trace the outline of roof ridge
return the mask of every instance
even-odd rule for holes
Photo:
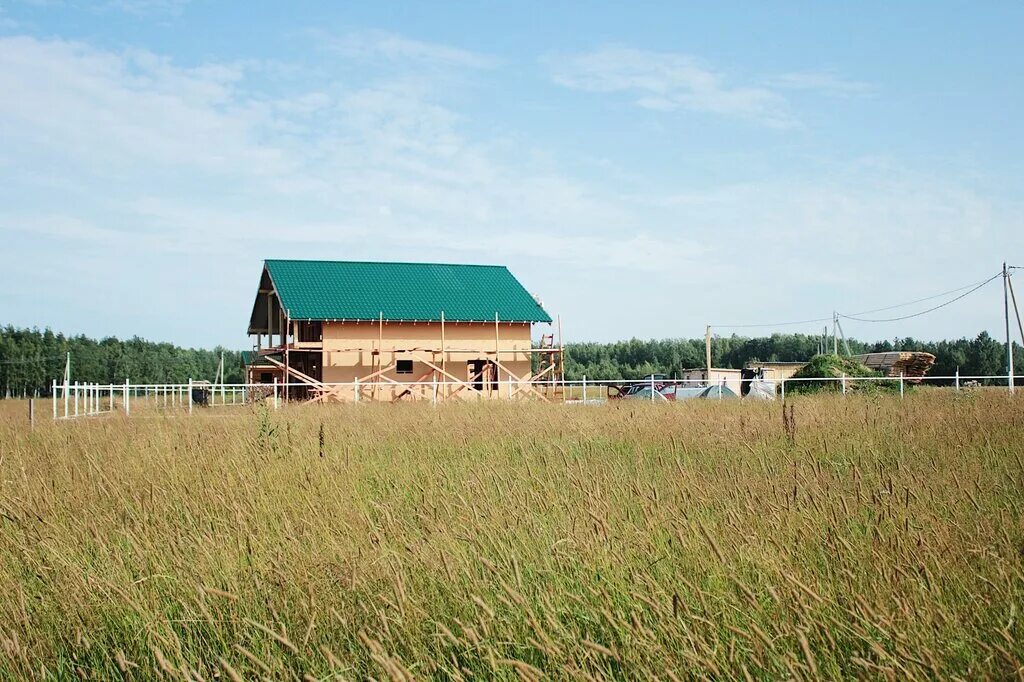
[[[327,263],[350,264],[391,265],[424,265],[454,267],[466,267],[497,268],[508,269],[507,265],[476,263],[466,263],[403,261],[387,261],[353,260],[309,259],[264,259],[264,263],[276,262],[279,263]]]

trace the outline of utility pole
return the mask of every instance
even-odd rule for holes
[[[1015,311],[1015,315],[1021,337],[1022,344],[1024,344],[1024,324],[1021,319],[1019,309],[1016,300],[1014,290],[1012,284],[1012,272],[1008,279],[1010,298]],[[1011,265],[1011,269],[1013,269]]]
[[[1014,370],[1012,340],[1010,335],[1009,314],[1009,272],[1006,264],[1004,261],[1003,266],[1004,292],[1004,316],[1006,339],[1007,356],[1008,378],[1008,390],[1010,394],[1014,394]]]
[[[833,329],[832,333],[833,337],[833,355],[838,355],[838,345],[837,341],[838,323],[838,313],[834,311],[833,316]]]
[[[711,326],[707,324],[706,329],[705,341],[706,349],[705,347],[706,363],[706,380],[710,383],[710,378],[712,365],[711,352]]]

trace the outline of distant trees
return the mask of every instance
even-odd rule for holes
[[[72,355],[72,381],[120,384],[129,379],[134,383],[185,383],[189,378],[212,380],[223,352],[227,382],[243,382],[240,352],[217,347],[211,350],[182,348],[168,343],[155,343],[135,337],[123,341],[111,336],[98,341],[84,336],[65,336],[48,330],[22,329],[9,326],[0,329],[0,396],[48,395],[52,380],[62,377],[66,352]],[[678,375],[684,370],[704,366],[704,339],[629,340],[610,343],[575,343],[566,345],[566,379],[578,380],[584,375],[591,379],[636,379],[654,373]],[[974,338],[929,342],[908,338],[870,343],[848,340],[852,354],[900,349],[930,352],[937,357],[931,376],[952,376],[959,367],[961,375],[997,375],[1005,373],[1005,346],[984,331]],[[768,337],[718,336],[711,341],[715,367],[741,368],[747,361],[807,361],[819,351],[819,336],[799,334],[775,334]],[[1016,374],[1024,374],[1024,349],[1015,343]]]
[[[8,326],[0,329],[0,396],[49,395],[52,380],[62,378],[67,352],[71,353],[72,381],[119,384],[128,379],[134,383],[185,383],[189,378],[213,380],[223,351],[227,382],[241,382],[243,378],[240,353],[219,347],[210,350],[182,348],[168,343],[155,343],[135,337],[124,341],[110,336],[99,341],[83,336],[65,336],[48,330],[21,329]]]
[[[609,343],[573,343],[566,346],[566,379],[578,380],[584,375],[592,379],[636,379],[652,373],[678,375],[686,369],[703,367],[705,362],[705,344],[703,339],[632,340]],[[930,373],[934,376],[953,376],[958,369],[962,375],[1005,375],[1005,345],[984,332],[974,338],[931,342],[908,338],[870,343],[849,338],[848,343],[852,354],[897,350],[912,350],[929,352],[936,356],[936,363]],[[736,335],[712,338],[712,351],[715,367],[739,368],[749,361],[807,361],[819,351],[820,337],[816,335],[794,334],[774,334],[768,337],[742,337]],[[1024,374],[1024,351],[1019,344],[1015,344],[1016,374]]]

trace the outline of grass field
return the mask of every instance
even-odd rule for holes
[[[23,403],[0,402],[0,677],[224,679],[599,678],[1016,678],[1024,675],[1024,396],[924,391],[907,396],[805,397],[793,400],[793,426],[786,432],[780,404],[727,402],[546,406],[538,404],[385,405],[200,410],[192,417],[104,418],[26,428]]]

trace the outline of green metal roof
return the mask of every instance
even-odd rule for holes
[[[286,260],[266,260],[265,265],[284,308],[292,320],[375,320],[382,315],[388,321],[439,321],[442,311],[447,321],[493,321],[496,313],[501,322],[551,322],[551,318],[505,266],[416,263]]]
[[[242,366],[275,366],[264,358],[269,357],[283,363],[283,358],[278,354],[272,354],[268,356],[261,355],[252,351],[241,351],[241,362]]]

